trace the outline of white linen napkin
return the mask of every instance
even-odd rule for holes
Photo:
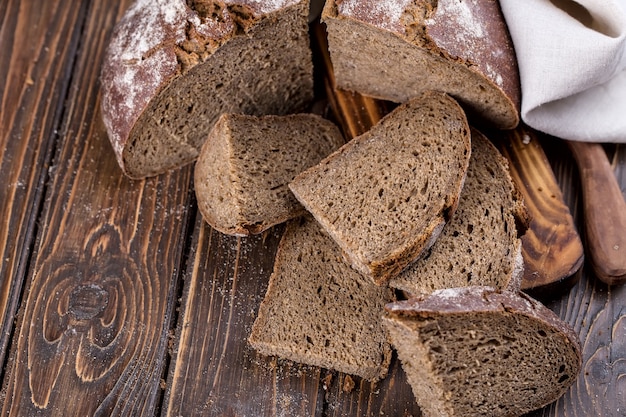
[[[595,142],[626,142],[626,0],[500,0],[501,7],[511,34],[518,59],[522,91],[522,101],[521,116],[525,123],[538,130],[565,139]]]

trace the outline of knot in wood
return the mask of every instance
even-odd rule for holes
[[[81,321],[90,320],[100,315],[104,311],[108,304],[109,300],[109,294],[104,288],[96,284],[89,284],[81,285],[73,289],[70,295],[68,311],[76,320]]]

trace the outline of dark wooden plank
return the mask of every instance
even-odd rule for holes
[[[50,175],[34,258],[6,373],[3,391],[2,416],[48,415],[53,416],[137,416],[154,414],[162,392],[160,386],[166,364],[168,335],[176,302],[179,273],[188,221],[191,174],[190,168],[144,181],[130,181],[123,176],[116,162],[100,118],[98,77],[104,50],[112,27],[130,1],[94,0],[89,4],[59,139],[59,146]]]
[[[71,74],[68,70],[72,65],[86,8],[56,0],[42,2],[9,0],[0,3],[0,123],[0,221],[0,363],[4,363],[6,350],[12,330],[25,275],[31,246],[34,240],[35,223],[43,196],[43,182],[46,176],[63,108],[63,103]]]
[[[583,365],[582,370],[573,386],[560,399],[545,408],[529,415],[533,417],[590,416],[622,416],[626,407],[625,385],[626,375],[626,313],[623,306],[626,305],[626,289],[624,285],[612,287],[607,286],[594,276],[590,268],[584,268],[581,279],[568,296],[548,304],[558,315],[573,326],[579,335],[583,351]]]
[[[250,417],[273,416],[320,416],[323,408],[323,386],[320,380],[321,370],[287,361],[260,356],[247,343],[248,335],[266,290],[283,227],[276,227],[263,234],[246,238],[227,236],[213,230],[199,217],[192,246],[196,250],[190,258],[192,267],[186,277],[171,369],[162,414],[166,416],[227,416]]]

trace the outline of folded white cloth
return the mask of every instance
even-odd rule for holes
[[[521,116],[525,123],[536,129],[564,139],[598,142],[626,142],[626,0],[499,0],[515,47],[519,65],[522,93],[522,103]]]

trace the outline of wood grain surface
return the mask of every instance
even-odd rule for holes
[[[99,67],[111,28],[128,4],[101,1],[89,3],[83,20],[69,25],[82,32],[75,52],[75,62],[62,69],[72,73],[61,121],[54,159],[50,167],[43,210],[40,214],[37,241],[27,279],[10,355],[4,374],[2,415],[19,417],[32,415],[85,416],[89,415],[120,416],[152,415],[157,408],[167,352],[168,333],[177,297],[178,271],[184,249],[190,193],[190,168],[143,182],[131,182],[124,177],[117,166],[101,122],[99,110]],[[75,8],[68,2],[60,2],[54,5],[57,13]],[[46,36],[56,35],[56,29],[42,23],[49,31]],[[33,16],[37,16],[37,2],[32,2]],[[60,22],[62,28],[68,26],[67,22]]]
[[[525,203],[530,215],[530,225],[522,240],[522,251],[525,265],[522,289],[536,295],[542,295],[561,292],[570,288],[579,277],[577,273],[584,261],[584,251],[581,239],[569,208],[564,202],[562,193],[542,145],[545,139],[542,135],[526,126],[520,125],[517,129],[499,134],[497,143],[502,153],[508,160],[511,174],[524,198]]]
[[[0,176],[2,183],[0,191],[0,312],[2,319],[0,323],[0,361],[4,362],[7,348],[13,329],[13,323],[35,235],[45,179],[52,155],[71,75],[71,69],[81,31],[76,29],[84,18],[86,7],[61,7],[61,1],[31,2],[12,0],[0,2],[0,96]]]
[[[142,181],[131,181],[123,176],[115,160],[99,114],[99,70],[109,35],[131,0],[93,0],[78,2],[22,0],[0,0],[0,249],[1,377],[0,407],[2,416],[403,416],[421,415],[395,355],[387,378],[375,385],[341,373],[259,355],[247,345],[248,332],[264,293],[283,228],[279,226],[259,236],[240,238],[225,236],[207,226],[196,210],[191,167]],[[592,269],[585,265],[571,289],[556,295],[546,304],[579,332],[585,365],[573,387],[561,399],[529,416],[626,416],[626,291],[624,286],[608,286],[597,279]],[[579,172],[563,141],[553,139],[543,142],[545,153],[576,227],[583,230]],[[626,195],[626,146],[610,147],[609,159],[622,193]],[[357,103],[363,121],[349,127],[350,137],[360,133],[389,110]]]
[[[283,227],[276,227],[261,235],[245,238],[226,236],[209,228],[199,217],[193,240],[194,251],[190,258],[194,267],[187,272],[176,334],[176,341],[173,347],[175,353],[167,385],[164,416],[185,416],[262,416],[285,415],[317,416],[321,413],[323,405],[323,392],[320,383],[320,370],[284,361],[259,356],[248,346],[247,337],[265,292]]]

